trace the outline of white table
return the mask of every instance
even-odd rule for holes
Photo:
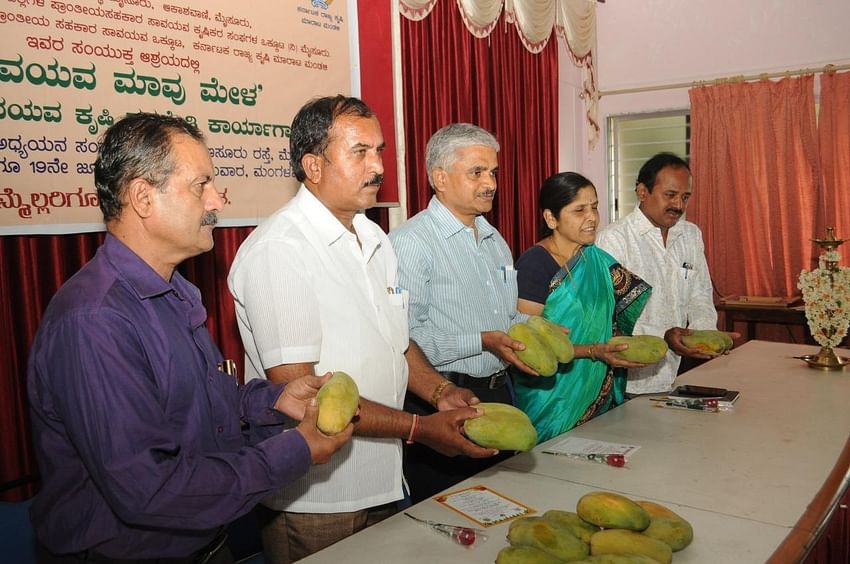
[[[637,398],[569,432],[570,436],[641,446],[623,469],[541,453],[548,443],[512,458],[458,485],[450,491],[481,483],[541,512],[551,509],[574,511],[577,500],[590,490],[616,491],[633,499],[646,499],[662,503],[688,519],[695,529],[694,544],[673,556],[676,563],[742,563],[766,561],[793,529],[831,472],[850,435],[850,373],[815,371],[791,356],[814,353],[818,347],[752,341],[683,375],[677,382],[734,388],[742,392],[733,411],[716,413],[657,408],[647,397]],[[506,543],[507,523],[488,528],[489,541],[471,550],[460,547],[400,514],[303,560],[307,563],[415,563],[492,562]],[[428,499],[407,510],[417,517],[471,527],[471,522]]]

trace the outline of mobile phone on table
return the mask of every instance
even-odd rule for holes
[[[727,389],[723,388],[694,385],[679,385],[674,391],[675,395],[690,397],[724,397],[727,393]]]

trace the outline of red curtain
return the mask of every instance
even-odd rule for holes
[[[814,96],[812,75],[773,82],[767,81],[702,87],[691,90],[691,164],[694,181],[694,197],[687,213],[703,230],[708,261],[717,290],[722,295],[789,296],[799,294],[797,283],[800,270],[812,268],[814,252],[813,243],[819,176]]]
[[[488,216],[517,255],[536,242],[538,190],[544,179],[557,171],[558,127],[558,43],[553,33],[546,48],[537,55],[526,50],[512,24],[506,24],[503,13],[492,35],[484,39],[475,38],[465,27],[456,2],[442,1],[436,3],[430,15],[421,21],[412,21],[402,17],[401,30],[406,175],[408,198],[408,212],[411,216],[426,207],[432,193],[426,176],[424,152],[427,141],[434,132],[449,123],[462,121],[476,124],[492,132],[500,142],[498,189],[493,211]]]
[[[828,73],[821,75],[820,80],[821,89],[819,123],[820,159],[823,177],[821,199],[818,203],[819,212],[816,233],[819,238],[826,234],[826,226],[836,227],[836,237],[850,240],[850,72],[836,74]],[[842,255],[841,265],[850,265],[850,242],[837,249]]]

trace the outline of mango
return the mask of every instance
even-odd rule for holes
[[[636,336],[616,336],[611,338],[607,343],[611,345],[626,343],[629,347],[625,350],[614,353],[624,360],[646,364],[653,364],[662,360],[665,356],[668,350],[668,345],[662,338],[650,335],[640,335]]]
[[[539,336],[555,355],[559,363],[568,363],[573,360],[575,354],[573,344],[568,335],[564,333],[558,325],[540,316],[531,316],[526,323],[537,332]]]
[[[551,376],[556,373],[558,365],[558,360],[554,353],[539,336],[537,332],[526,323],[518,323],[511,326],[508,331],[508,335],[512,338],[524,344],[526,348],[522,351],[516,351],[517,357],[536,372],[542,376]]]
[[[611,492],[598,491],[586,494],[580,498],[577,504],[576,512],[581,518],[589,523],[608,529],[627,529],[637,531],[642,531],[650,525],[650,517],[646,510],[633,501],[621,495]]]
[[[637,503],[649,513],[651,521],[649,527],[643,531],[644,535],[657,539],[669,545],[674,552],[680,551],[689,545],[693,539],[693,529],[689,522],[671,510],[659,504],[648,501],[637,501]]]
[[[551,555],[540,549],[530,546],[509,546],[502,549],[498,554],[496,560],[496,564],[562,564],[564,560]]]
[[[681,340],[687,347],[699,349],[704,352],[711,354],[722,354],[729,351],[733,346],[733,342],[730,336],[726,333],[722,331],[712,330],[694,330],[691,335],[683,336]]]
[[[339,433],[350,423],[356,412],[359,404],[359,390],[353,379],[345,372],[338,371],[333,373],[332,377],[322,386],[317,394],[318,412],[317,428],[327,435],[334,435]]]
[[[601,554],[599,555],[594,555],[582,560],[576,561],[572,564],[658,564],[657,560],[641,554]]]
[[[516,520],[511,524],[507,537],[512,546],[530,546],[542,550],[550,555],[565,561],[581,560],[589,555],[589,549],[588,544],[580,540],[567,530],[557,526],[550,521],[540,517],[526,517]]]
[[[483,402],[475,405],[485,413],[477,418],[467,419],[464,423],[464,431],[468,438],[477,444],[484,447],[507,451],[528,451],[537,444],[537,433],[528,416],[522,411],[508,404]]]
[[[583,520],[576,513],[559,510],[548,510],[542,516],[543,518],[551,521],[555,524],[568,530],[575,536],[585,542],[589,542],[592,535],[600,530],[600,528]]]
[[[607,529],[594,534],[591,538],[591,555],[618,554],[639,554],[647,556],[662,564],[669,564],[672,560],[672,550],[668,544],[632,530],[618,529]]]

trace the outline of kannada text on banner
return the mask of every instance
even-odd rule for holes
[[[257,0],[238,2],[223,0],[80,0],[73,2],[54,0],[0,0],[0,203],[0,234],[68,233],[104,229],[93,183],[93,165],[100,136],[108,126],[127,113],[146,111],[185,117],[205,133],[216,173],[216,185],[226,204],[221,216],[221,225],[250,225],[273,212],[293,194],[298,185],[290,170],[289,138],[291,118],[302,104],[314,96],[353,93],[350,34],[358,34],[349,14],[349,0]]]

